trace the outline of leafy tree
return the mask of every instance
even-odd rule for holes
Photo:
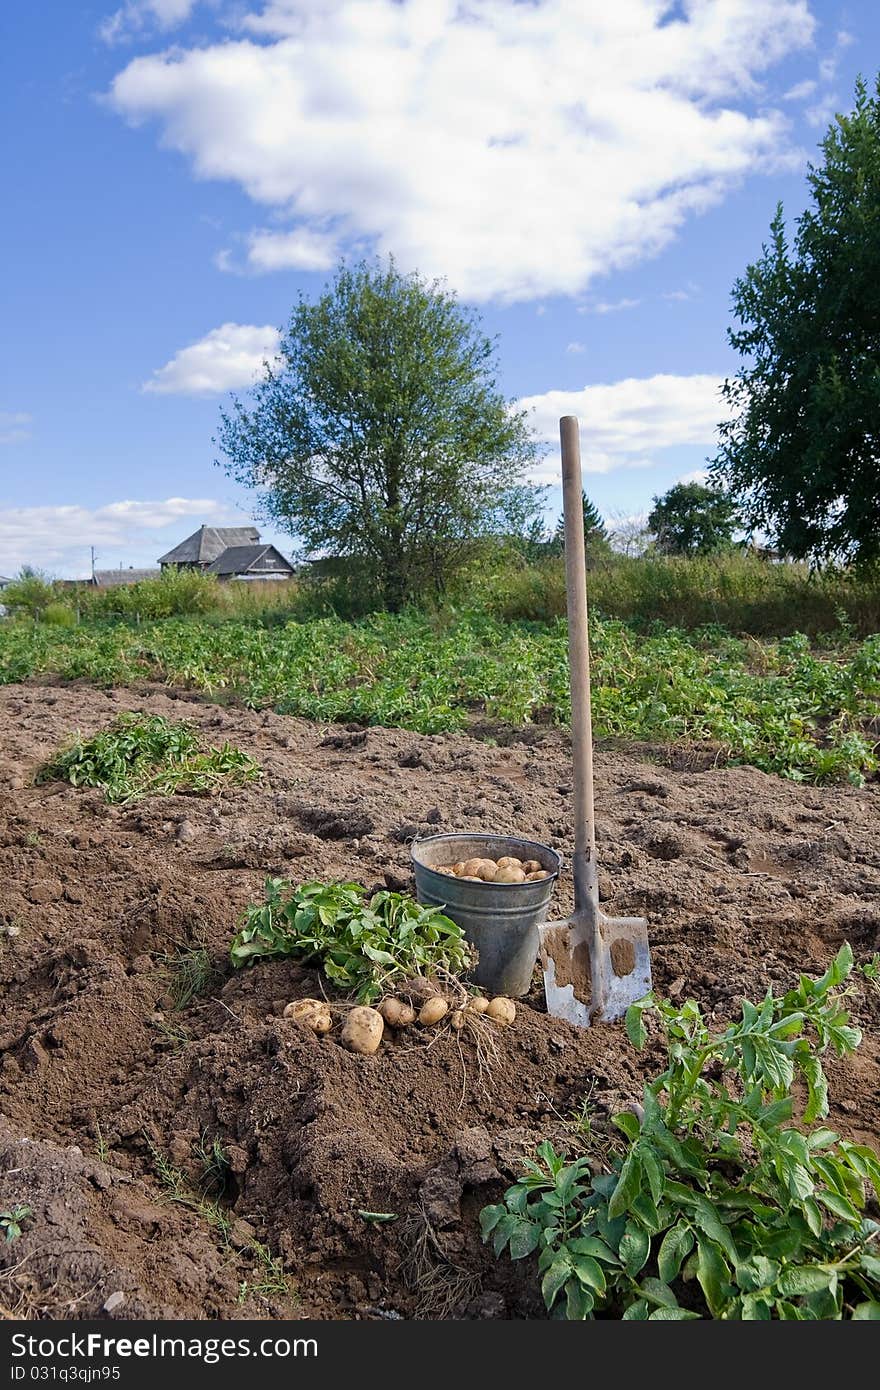
[[[812,205],[798,218],[792,247],[788,246],[781,204],[771,225],[769,243],[733,289],[734,312],[740,326],[729,331],[730,344],[745,358],[738,375],[722,388],[732,416],[721,427],[721,446],[711,472],[745,499],[749,522],[772,533],[784,551],[798,558],[874,561],[880,556],[880,83],[872,97],[861,79],[857,84],[854,112],[838,116],[822,143],[823,161],[807,173]]]
[[[737,504],[721,489],[694,482],[675,484],[664,496],[653,498],[654,506],[647,519],[648,530],[655,536],[655,549],[663,555],[707,555],[729,547],[740,519]]]
[[[314,304],[299,298],[282,339],[278,363],[267,363],[247,405],[237,398],[223,415],[217,439],[228,472],[240,482],[259,489],[267,518],[300,539],[306,551],[349,557],[376,579],[387,607],[396,610],[421,591],[441,591],[487,535],[522,531],[529,512],[538,510],[540,495],[525,482],[525,468],[537,455],[523,412],[512,411],[495,384],[495,343],[482,333],[477,315],[462,308],[440,283],[401,274],[391,260],[386,266],[342,266]]]

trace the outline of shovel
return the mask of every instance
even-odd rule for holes
[[[638,917],[611,918],[600,909],[595,837],[590,680],[582,481],[578,421],[573,415],[560,419],[570,677],[572,711],[574,850],[573,867],[575,910],[569,920],[541,925],[539,953],[543,970],[548,1013],[580,1027],[589,1027],[592,1021],[614,1021],[651,989],[651,971],[646,919]]]

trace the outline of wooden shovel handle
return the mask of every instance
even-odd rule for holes
[[[573,808],[575,839],[573,866],[576,911],[590,915],[594,920],[598,909],[598,879],[596,866],[590,673],[582,479],[578,420],[574,415],[560,418],[570,680],[572,712],[573,778]]]

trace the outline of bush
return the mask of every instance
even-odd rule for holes
[[[167,569],[159,577],[128,585],[119,585],[104,590],[86,587],[79,592],[78,601],[83,616],[94,618],[121,618],[151,620],[173,617],[205,615],[222,608],[222,587],[214,576],[191,570]]]
[[[13,616],[24,616],[37,620],[55,597],[53,585],[45,575],[35,570],[23,568],[20,574],[2,593],[2,604]]]

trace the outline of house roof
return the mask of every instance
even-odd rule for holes
[[[254,526],[222,528],[203,525],[198,530],[159,559],[159,565],[192,563],[208,564],[218,558],[227,548],[246,546],[259,541],[259,532]]]
[[[160,570],[153,568],[125,568],[127,569],[95,570],[94,575],[94,581],[97,586],[102,588],[117,587],[121,585],[128,585],[145,580],[160,577]]]
[[[277,570],[293,573],[293,565],[272,545],[264,544],[234,546],[228,547],[208,568],[208,572],[220,575],[244,574],[258,567],[261,572]]]

